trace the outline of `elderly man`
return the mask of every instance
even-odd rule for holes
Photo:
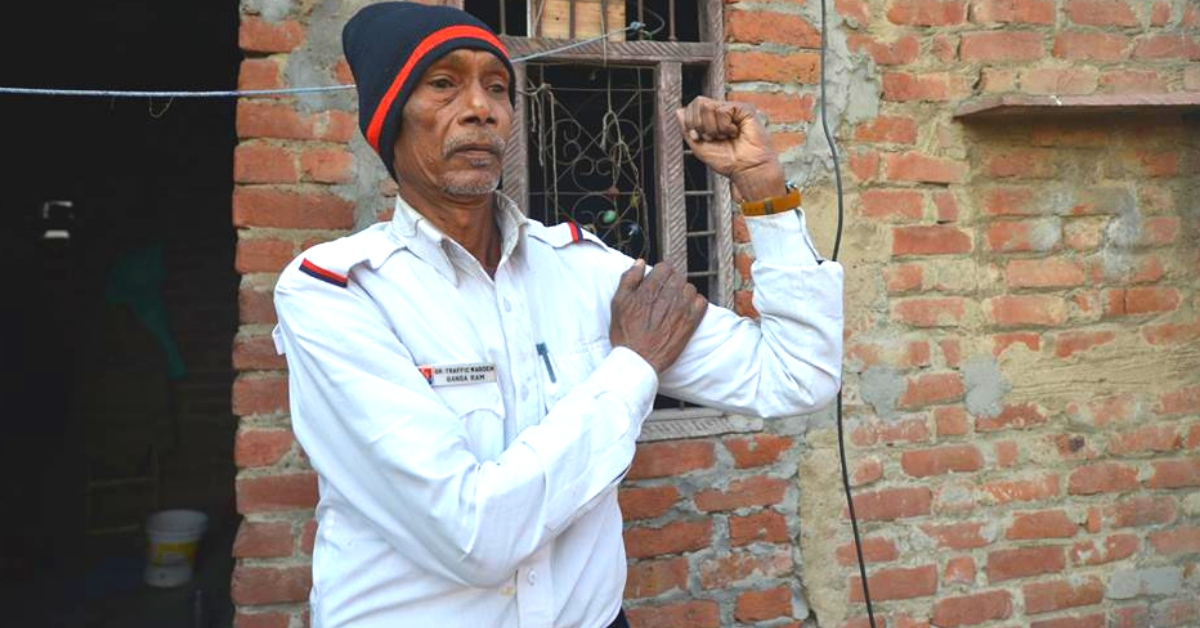
[[[546,228],[497,192],[504,144],[514,115],[511,61],[501,43],[481,22],[456,9],[384,2],[366,7],[349,21],[342,37],[359,90],[361,130],[400,185],[393,220],[309,250],[283,271],[276,290],[278,347],[288,355],[293,429],[320,477],[319,523],[313,559],[312,620],[314,627],[600,628],[627,625],[620,609],[626,571],[616,490],[634,456],[635,442],[657,392],[733,412],[775,417],[812,411],[833,399],[840,381],[842,270],[817,254],[806,232],[797,193],[788,186],[765,131],[747,107],[698,98],[678,114],[686,140],[700,160],[731,179],[748,219],[758,258],[753,270],[760,323],[708,304],[673,268],[629,259],[571,223]]]

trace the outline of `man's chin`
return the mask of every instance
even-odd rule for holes
[[[481,196],[490,195],[498,189],[499,183],[499,179],[491,179],[487,181],[473,182],[447,183],[443,188],[443,192],[450,196],[465,198],[477,197]]]

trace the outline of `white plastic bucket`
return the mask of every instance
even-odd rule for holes
[[[146,524],[147,540],[147,561],[144,578],[148,585],[158,587],[175,587],[191,580],[198,545],[206,529],[208,517],[202,512],[190,510],[169,510],[155,513],[149,517]]]

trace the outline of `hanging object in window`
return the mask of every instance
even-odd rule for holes
[[[626,25],[626,9],[624,0],[531,0],[528,5],[528,32],[537,37],[564,39],[582,39],[599,36],[616,30],[608,39],[613,42],[624,41],[625,37],[623,29]]]

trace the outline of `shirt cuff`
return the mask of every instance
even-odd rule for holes
[[[631,417],[636,421],[637,430],[653,408],[653,402],[658,390],[658,375],[654,368],[641,356],[627,347],[616,346],[600,364],[591,377],[599,386],[603,392],[609,392],[617,396],[629,407]]]
[[[745,218],[750,234],[757,260],[769,264],[784,266],[814,266],[824,261],[816,249],[807,230],[805,218],[801,209],[766,216]]]

